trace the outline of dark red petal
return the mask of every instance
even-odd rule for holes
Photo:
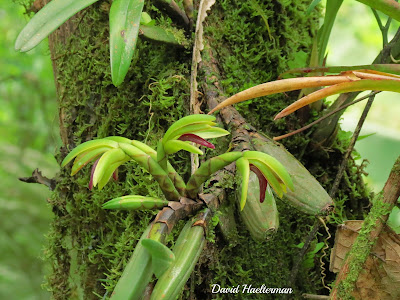
[[[255,166],[251,164],[250,165],[250,170],[256,174],[258,178],[259,182],[260,190],[260,203],[263,203],[265,199],[266,190],[267,188],[268,182],[267,180],[261,171]]]
[[[202,138],[201,137],[194,134],[182,134],[178,139],[178,140],[187,141],[193,142],[212,149],[215,149],[215,146],[211,143]]]
[[[115,181],[118,181],[118,167],[113,173],[113,175],[112,176]]]
[[[96,160],[92,167],[91,172],[89,186],[89,190],[92,190],[93,186],[93,177],[95,170],[96,167],[100,158]]]

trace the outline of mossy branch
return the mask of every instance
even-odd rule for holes
[[[389,216],[390,211],[391,211],[400,195],[400,156],[399,156],[393,167],[391,172],[382,192],[381,196],[377,197],[374,202],[371,210],[364,222],[361,230],[357,238],[345,260],[339,272],[335,286],[331,293],[331,299],[350,299],[359,275],[363,268],[365,262],[381,231]]]

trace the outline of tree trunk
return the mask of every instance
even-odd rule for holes
[[[50,37],[50,47],[60,107],[60,133],[64,145],[56,156],[59,162],[77,145],[88,140],[114,135],[140,140],[154,146],[171,123],[189,113],[189,101],[192,52],[190,48],[179,48],[142,39],[138,43],[131,68],[123,84],[116,89],[111,82],[109,59],[108,1],[100,1],[71,19]],[[71,177],[69,167],[62,169],[57,179],[57,188],[50,202],[55,216],[49,236],[49,243],[46,253],[53,263],[53,271],[48,280],[54,299],[97,299],[110,294],[145,227],[155,215],[151,212],[115,212],[102,210],[101,205],[109,199],[128,194],[159,196],[161,193],[156,183],[135,164],[130,163],[120,167],[119,182],[111,182],[102,190],[88,190],[90,167]],[[204,61],[212,61],[217,70],[215,74],[205,74],[200,66],[197,78],[200,94],[205,92],[201,88],[210,84],[219,87],[220,97],[231,95],[248,87],[277,78],[279,74],[288,68],[288,62],[305,62],[301,52],[308,54],[318,25],[317,16],[304,14],[310,1],[273,0],[257,1],[262,9],[263,16],[252,4],[256,1],[217,1],[206,20]],[[182,299],[212,299],[211,284],[219,284],[222,288],[246,284],[256,287],[285,287],[294,289],[295,298],[304,293],[323,293],[319,266],[302,269],[294,286],[288,286],[292,266],[297,257],[298,249],[294,246],[303,241],[315,219],[293,209],[285,202],[278,202],[281,226],[275,236],[263,243],[253,242],[236,212],[230,212],[235,218],[237,227],[223,237],[218,226],[211,234],[198,264],[182,295]],[[285,141],[285,146],[329,189],[341,158],[344,145],[338,140],[335,147],[326,151],[312,144],[305,135],[301,134]],[[285,95],[266,97],[239,105],[239,112],[261,132],[271,136],[281,134],[300,124],[296,117],[290,117],[285,121],[272,122],[273,116],[297,97],[296,92]],[[347,172],[347,183],[342,184],[338,197],[350,199],[355,206],[368,200],[359,175],[350,168]],[[190,157],[185,153],[178,153],[174,158],[176,168],[187,179],[190,172]],[[234,208],[234,179],[226,178],[219,183],[227,193],[227,207]],[[167,17],[148,2],[146,6],[148,13],[168,27]],[[229,138],[217,146],[217,154],[229,149]],[[256,294],[251,299],[275,299],[276,295]],[[323,240],[327,233],[323,233],[312,244]],[[205,100],[201,110],[208,110]],[[172,234],[175,239],[179,231],[174,230]],[[220,295],[232,299],[234,295]]]

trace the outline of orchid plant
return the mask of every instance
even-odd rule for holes
[[[211,149],[216,147],[206,139],[222,137],[230,133],[216,126],[215,117],[208,115],[190,115],[177,121],[168,129],[155,150],[141,142],[117,136],[113,136],[86,142],[73,149],[62,162],[62,168],[74,159],[70,175],[75,174],[90,162],[95,161],[92,167],[89,186],[90,189],[97,186],[101,190],[115,174],[119,166],[131,160],[136,162],[153,176],[160,186],[165,198],[163,199],[138,195],[127,195],[113,199],[103,204],[103,209],[122,209],[127,210],[162,209],[158,216],[141,238],[128,265],[114,291],[112,299],[134,299],[141,294],[154,273],[160,279],[155,288],[155,293],[162,295],[170,293],[173,300],[176,295],[175,291],[180,291],[194,267],[204,244],[204,230],[198,224],[203,223],[189,221],[190,225],[180,234],[173,253],[164,245],[165,239],[159,226],[164,226],[162,222],[158,222],[166,208],[171,214],[183,208],[192,213],[194,213],[206,205],[198,195],[201,185],[216,172],[234,162],[242,176],[240,204],[240,211],[245,207],[251,170],[258,176],[260,190],[259,201],[263,202],[269,185],[280,199],[288,189],[294,190],[292,179],[283,165],[272,156],[258,151],[228,152],[207,160],[194,172],[186,183],[169,162],[167,156],[182,150],[202,155],[203,151],[193,144],[204,146]],[[276,206],[272,193],[269,192],[266,205]],[[178,275],[168,269],[177,268],[177,264],[183,264]],[[162,276],[166,272],[171,272],[169,276]],[[201,215],[208,215],[209,210]],[[159,299],[156,295],[152,299]],[[189,239],[190,243],[185,242]]]

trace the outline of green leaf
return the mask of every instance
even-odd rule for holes
[[[41,9],[22,30],[17,38],[15,45],[15,50],[23,52],[29,51],[36,46],[51,33],[60,26],[72,16],[98,0],[53,0]]]
[[[120,85],[123,81],[128,71],[136,45],[139,32],[140,21],[144,3],[144,0],[115,0],[111,6],[109,18],[110,26],[110,50],[111,72],[113,84],[116,86]]]
[[[221,137],[227,135],[231,134],[230,133],[224,129],[219,127],[213,127],[213,128],[209,130],[205,130],[197,132],[196,131],[196,135],[197,135],[204,139],[216,138]]]
[[[166,143],[165,143],[164,147],[166,154],[172,154],[177,152],[181,150],[184,150],[193,153],[201,155],[203,155],[203,153],[201,150],[185,141],[177,140],[171,140]]]
[[[152,259],[152,264],[153,272],[157,278],[161,277],[164,273],[171,265],[174,260],[175,260],[175,256],[173,252],[166,246],[160,242],[150,239],[142,239],[142,246],[146,248],[151,255]]]
[[[343,2],[343,0],[327,0],[325,18],[324,16],[324,21],[323,25],[318,32],[319,50],[318,52],[319,54],[318,62],[321,66],[325,56],[326,49],[331,32],[337,13]]]
[[[186,126],[198,124],[211,125],[211,126],[215,124],[214,121],[217,119],[213,116],[200,114],[193,114],[195,115],[190,115],[182,118],[172,124],[169,128],[165,134],[163,138],[163,143],[167,142],[171,137],[176,136],[176,132]]]
[[[395,234],[400,234],[400,210],[398,207],[394,207],[392,211],[389,216],[388,223],[388,225],[397,233]]]
[[[400,4],[393,0],[357,0],[357,1],[365,4],[372,8],[373,8],[382,12],[392,18],[398,21],[400,21]]]
[[[145,12],[143,12],[141,13],[141,17],[140,24],[143,25],[149,25],[152,21],[152,20],[149,14]]]
[[[242,185],[241,193],[240,206],[240,210],[243,210],[244,207],[246,202],[248,189],[249,182],[250,170],[249,161],[242,157],[236,161],[236,165],[237,169],[240,173],[242,176],[242,180],[241,187]]]
[[[157,41],[171,44],[179,46],[183,46],[175,37],[175,36],[172,32],[164,30],[163,28],[154,26],[151,22],[149,24],[143,25],[140,26],[141,33],[147,38]]]
[[[88,151],[97,149],[98,148],[107,147],[111,149],[116,148],[118,147],[118,143],[114,141],[110,140],[100,139],[96,139],[98,140],[91,140],[79,145],[75,148],[66,156],[61,164],[61,167],[63,167],[67,164],[77,156],[83,153]]]
[[[124,159],[127,158],[124,151],[120,149],[113,149],[104,153],[99,160],[95,169],[93,176],[93,186],[96,186],[101,180],[104,176],[109,176],[109,178],[105,179],[108,181],[112,174],[119,165],[124,162]]]
[[[367,135],[362,135],[357,138],[357,141],[359,141],[369,137],[376,134],[375,131],[374,133],[366,134]]]
[[[313,9],[319,4],[321,0],[313,0],[313,1],[309,6],[307,9],[306,13],[307,15],[310,14]]]
[[[299,51],[295,53],[294,56],[293,60],[291,60],[287,62],[288,66],[290,69],[294,69],[299,68],[305,66],[308,58],[308,54],[303,51]]]
[[[137,195],[129,195],[115,198],[103,204],[102,209],[112,209],[131,210],[135,210],[154,209],[161,208],[167,206],[169,202],[165,200],[157,198],[143,196]]]

